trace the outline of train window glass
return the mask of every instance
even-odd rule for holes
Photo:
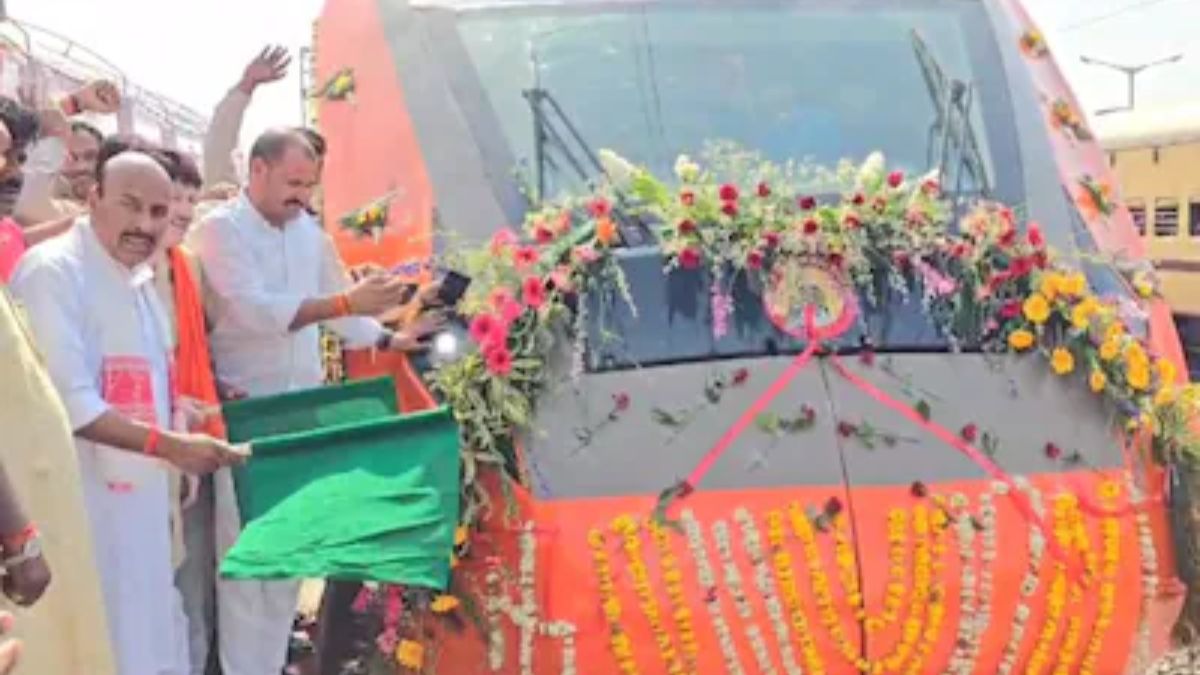
[[[1178,201],[1171,199],[1161,199],[1156,201],[1155,210],[1154,232],[1156,237],[1169,237],[1177,235],[1179,231],[1179,210]]]
[[[1127,204],[1134,224],[1140,236],[1146,236],[1146,212],[1145,205],[1139,201],[1130,200]]]
[[[1195,197],[1190,200],[1188,217],[1189,219],[1188,229],[1191,236],[1200,236],[1200,197]]]
[[[1185,354],[1190,379],[1194,381],[1200,378],[1200,318],[1183,315],[1174,315],[1174,319]]]

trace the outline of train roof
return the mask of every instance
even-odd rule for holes
[[[1093,118],[1092,123],[1093,129],[1103,148],[1107,150],[1120,150],[1186,144],[1200,141],[1200,102],[1183,105],[1142,109],[1125,112],[1118,112]]]

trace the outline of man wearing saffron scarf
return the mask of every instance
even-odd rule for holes
[[[32,333],[43,351],[50,376],[62,399],[75,434],[80,473],[95,545],[110,636],[120,675],[185,675],[190,671],[179,598],[172,579],[168,464],[188,473],[202,474],[245,460],[246,452],[211,437],[173,431],[172,357],[165,313],[151,285],[152,273],[148,263],[164,233],[170,211],[171,183],[166,171],[152,158],[140,152],[123,152],[97,165],[98,183],[89,200],[90,214],[65,233],[25,253],[12,279],[12,290],[28,311]]]

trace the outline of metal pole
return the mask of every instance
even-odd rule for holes
[[[1082,62],[1089,65],[1100,66],[1115,70],[1125,75],[1127,79],[1127,106],[1099,110],[1094,114],[1101,115],[1134,109],[1136,98],[1136,88],[1135,84],[1136,76],[1150,68],[1180,61],[1183,56],[1182,52],[1162,59],[1132,66],[1113,63],[1094,58],[1084,55],[1080,57]]]

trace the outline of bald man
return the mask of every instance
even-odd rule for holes
[[[27,309],[32,333],[46,359],[47,369],[65,407],[74,435],[112,642],[120,675],[184,675],[189,672],[185,623],[173,581],[168,464],[197,475],[244,460],[243,452],[213,438],[172,431],[171,359],[168,320],[154,289],[149,262],[168,226],[173,184],[156,159],[131,150],[105,157],[97,169],[97,188],[89,199],[90,217],[82,219],[69,232],[26,252],[12,278],[12,290]]]

